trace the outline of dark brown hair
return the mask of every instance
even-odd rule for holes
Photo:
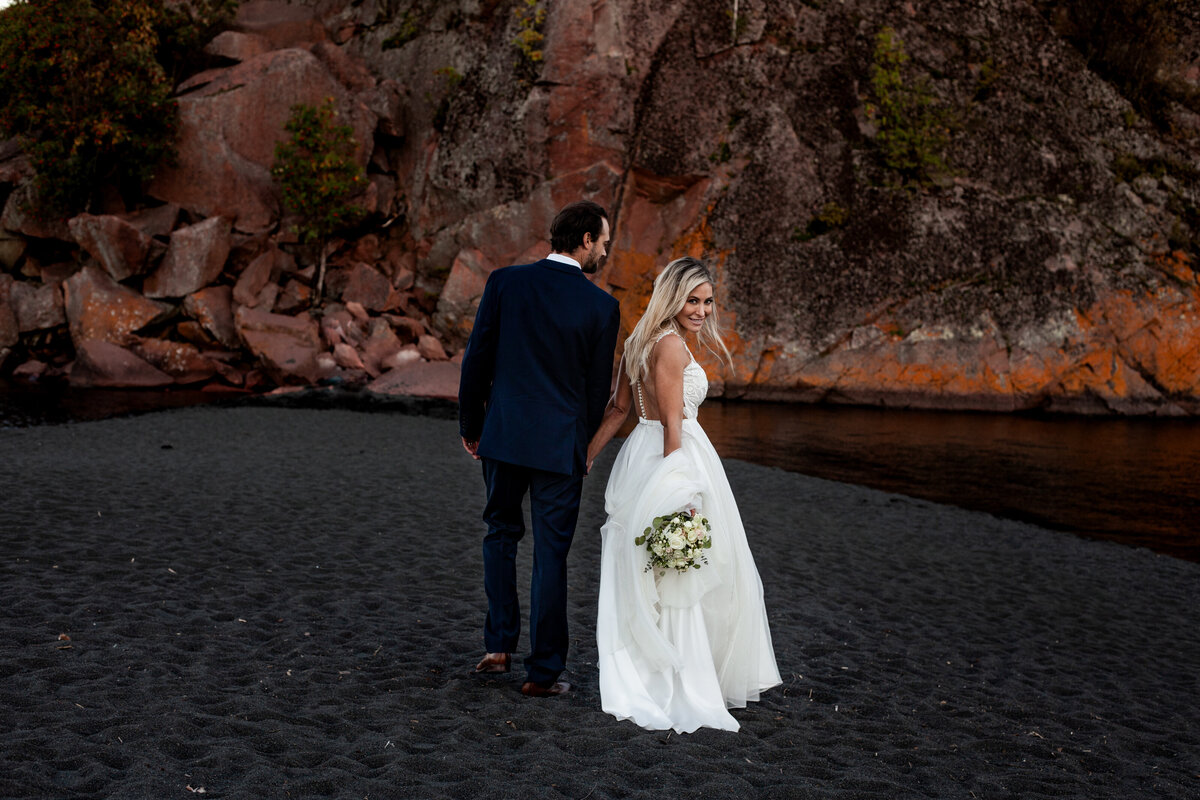
[[[608,214],[602,206],[590,201],[579,201],[566,206],[557,214],[550,229],[552,251],[562,253],[569,253],[584,245],[583,238],[585,233],[591,234],[594,239],[599,238],[602,228],[602,220],[608,220]]]

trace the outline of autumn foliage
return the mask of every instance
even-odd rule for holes
[[[167,51],[176,59],[186,58],[184,47],[209,34],[221,21],[229,18],[236,4],[226,0],[168,3],[157,0],[24,0],[0,11],[0,137],[18,137],[36,172],[35,201],[46,212],[66,214],[89,209],[102,186],[114,185],[131,196],[173,152],[178,112],[172,96],[172,79],[161,60]]]

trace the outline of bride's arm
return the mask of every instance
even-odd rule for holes
[[[594,460],[613,437],[627,418],[632,402],[632,390],[625,368],[623,355],[618,368],[617,386],[605,409],[601,425],[589,443],[587,455],[587,469],[589,473]]]
[[[669,335],[664,337],[655,345],[652,371],[655,390],[655,400],[664,430],[664,457],[679,449],[681,445],[683,410],[683,373],[690,359],[685,344],[679,336]]]

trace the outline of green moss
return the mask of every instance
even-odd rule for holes
[[[396,49],[416,38],[419,33],[419,18],[410,11],[406,11],[401,21],[400,26],[396,33],[384,40],[381,45],[383,50]]]
[[[1129,153],[1123,153],[1114,158],[1111,168],[1118,181],[1128,183],[1143,175],[1150,175],[1158,180],[1168,176],[1189,183],[1200,181],[1200,172],[1195,167],[1173,158],[1161,156],[1141,158]]]
[[[732,156],[731,147],[727,141],[721,141],[717,149],[708,157],[710,161],[715,164],[725,163],[731,160]]]
[[[806,242],[837,229],[844,227],[849,220],[849,212],[834,201],[824,205],[819,213],[809,221],[803,229],[798,226],[794,229],[791,237],[793,241]]]
[[[434,74],[445,77],[446,81],[446,89],[453,91],[464,78],[464,77],[454,66],[445,66],[434,71]]]

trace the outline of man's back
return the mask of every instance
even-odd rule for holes
[[[619,322],[617,300],[590,283],[577,266],[549,260],[497,270],[489,279],[463,365],[463,389],[460,398],[465,428],[475,423],[471,418],[485,407],[477,452],[483,457],[564,474],[580,474],[584,469],[587,442],[599,423],[610,388],[612,356]]]

